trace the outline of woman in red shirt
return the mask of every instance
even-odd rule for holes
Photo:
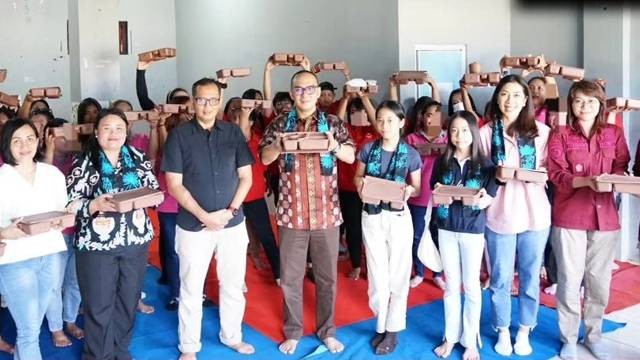
[[[267,167],[259,160],[258,147],[262,137],[254,125],[256,124],[260,115],[260,109],[254,109],[240,108],[231,114],[230,120],[240,126],[241,129],[247,140],[247,144],[253,157],[258,160],[252,166],[252,185],[243,203],[243,208],[245,216],[254,236],[258,238],[264,249],[271,267],[272,273],[277,284],[280,285],[280,263],[279,252],[274,235],[267,204],[265,199],[265,195],[267,188],[265,174]]]
[[[361,274],[362,252],[362,233],[361,222],[362,204],[354,183],[355,172],[357,166],[356,162],[348,164],[338,160],[338,182],[340,205],[344,220],[347,244],[352,270],[348,275],[349,279],[358,280]],[[356,145],[356,151],[360,150],[365,143],[376,140],[379,136],[372,125],[375,118],[375,109],[368,96],[364,93],[350,94],[345,92],[337,111],[337,116],[346,122],[350,134]]]
[[[598,359],[607,358],[607,350],[601,340],[601,330],[604,311],[608,301],[612,264],[619,237],[620,223],[612,192],[597,192],[595,177],[604,174],[624,174],[631,159],[622,129],[606,122],[604,116],[605,94],[597,83],[586,81],[578,81],[570,88],[568,99],[567,126],[553,133],[549,141],[548,154],[548,169],[550,179],[556,186],[552,215],[553,234],[552,239],[558,270],[557,307],[561,340],[564,344],[560,354],[563,359],[577,359],[576,345],[580,321],[581,309],[584,314],[584,322],[586,333],[584,344]],[[584,303],[582,309],[580,301],[580,285],[584,278],[585,291]]]

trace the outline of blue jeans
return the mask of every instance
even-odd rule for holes
[[[0,265],[0,291],[4,296],[10,312],[16,324],[17,334],[14,359],[35,360],[41,360],[41,356],[39,344],[39,337],[41,325],[55,287],[60,281],[59,265],[60,257],[54,254],[13,263]]]
[[[537,323],[537,314],[539,306],[539,295],[540,271],[545,247],[550,229],[548,228],[538,231],[527,231],[516,234],[498,234],[486,227],[485,233],[491,266],[491,279],[490,284],[493,326],[497,328],[509,327],[511,322],[511,287],[514,276],[515,257],[517,253],[519,280],[519,325],[534,327]]]
[[[163,272],[166,276],[170,291],[170,299],[177,299],[179,296],[180,285],[179,268],[179,259],[175,247],[175,237],[176,231],[177,213],[172,213],[158,212],[160,232],[160,246],[162,249],[161,253],[164,257],[163,264],[164,267]]]
[[[67,251],[51,255],[59,257],[59,262],[60,282],[55,286],[53,295],[46,312],[46,316],[50,332],[58,331],[63,329],[63,321],[69,323],[75,323],[81,301],[81,297],[76,275],[75,252],[74,244],[75,238],[75,234],[64,235],[67,246]]]

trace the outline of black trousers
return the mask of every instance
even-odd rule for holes
[[[340,205],[343,217],[347,243],[351,264],[353,268],[361,267],[362,251],[362,232],[361,217],[363,204],[357,192],[347,191],[339,191],[339,195]]]
[[[132,338],[137,304],[139,299],[147,261],[149,242],[144,245],[123,246],[113,250],[103,251],[76,251],[76,258],[77,274],[81,295],[83,300],[84,318],[85,344],[82,356],[82,360],[130,360],[131,356],[128,349]]]
[[[243,204],[243,210],[246,218],[254,233],[259,239],[265,251],[275,279],[280,278],[280,261],[279,252],[271,224],[267,204],[265,198],[260,199],[244,203]]]

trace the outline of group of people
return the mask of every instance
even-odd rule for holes
[[[342,352],[345,346],[337,339],[334,315],[342,231],[352,267],[347,277],[360,280],[364,248],[370,308],[377,320],[370,339],[375,354],[391,354],[399,344],[399,333],[406,328],[407,299],[410,288],[421,285],[426,271],[417,254],[420,242],[436,240],[444,271],[433,274],[433,282],[444,289],[445,322],[442,342],[432,351],[446,359],[458,342],[464,349],[463,360],[480,358],[481,270],[485,262],[491,296],[492,326],[498,332],[494,350],[503,356],[532,354],[529,336],[537,324],[541,269],[554,259],[562,359],[577,359],[578,326],[583,317],[586,331],[584,344],[600,360],[608,356],[601,339],[602,318],[608,301],[612,262],[618,242],[620,223],[613,192],[598,192],[594,177],[603,174],[627,174],[630,156],[622,128],[606,122],[605,95],[602,85],[586,80],[575,82],[567,95],[567,126],[550,129],[541,77],[526,82],[520,75],[505,75],[497,85],[485,112],[479,115],[465,84],[450,95],[448,116],[443,116],[436,81],[429,79],[433,97],[420,97],[408,113],[398,101],[397,84],[391,79],[390,98],[376,106],[367,92],[345,93],[336,101],[335,87],[309,70],[308,59],[291,79],[290,89],[271,96],[270,73],[276,65],[269,59],[265,68],[265,93],[250,88],[242,98],[273,100],[273,109],[243,107],[241,98],[224,100],[225,79],[202,78],[193,84],[191,92],[177,87],[167,95],[166,103],[192,105],[194,113],[160,114],[159,120],[149,120],[150,135],[130,136],[130,125],[123,113],[134,108],[124,99],[103,110],[97,100],[85,99],[78,108],[78,123],[94,123],[94,133],[81,136],[83,151],[67,153],[48,129],[65,123],[53,116],[44,100],[29,98],[17,112],[0,107],[1,138],[0,149],[0,240],[7,245],[0,259],[0,290],[17,328],[16,347],[0,343],[18,359],[40,359],[39,332],[45,314],[55,341],[66,332],[84,340],[83,359],[131,359],[129,348],[137,309],[144,309],[141,293],[149,244],[154,235],[148,208],[119,213],[111,197],[118,192],[144,187],[165,191],[164,202],[155,209],[159,217],[162,278],[171,288],[166,309],[178,311],[180,360],[194,359],[201,348],[202,307],[210,301],[203,294],[209,265],[214,257],[219,286],[220,342],[243,355],[256,352],[252,345],[243,341],[241,326],[245,308],[247,252],[255,239],[266,251],[274,280],[284,294],[284,342],[278,346],[283,354],[293,354],[303,333],[303,284],[305,273],[312,273],[316,291],[317,335],[332,354]],[[22,217],[51,210],[75,213],[76,226],[27,237],[18,224]],[[360,201],[367,176],[388,180],[404,185],[404,206],[399,209],[384,201],[376,205]],[[291,153],[284,151],[282,139],[290,132],[322,132],[328,137],[327,153]],[[479,190],[478,205],[434,205],[430,194],[440,186],[458,186]],[[548,171],[549,184],[502,178],[496,168],[500,166]],[[142,110],[153,110],[157,106],[148,98],[145,73],[151,62],[139,62],[136,85]],[[518,330],[512,343],[511,296],[515,270],[518,274]],[[279,244],[275,239],[265,198],[267,192],[273,193]],[[424,144],[445,144],[442,155],[422,155],[415,149]],[[81,304],[84,317],[84,330],[74,324]],[[637,155],[633,174],[640,176]],[[581,306],[581,284],[584,288],[584,302]]]

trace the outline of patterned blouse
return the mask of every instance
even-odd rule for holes
[[[76,226],[77,232],[76,245],[79,250],[90,251],[99,251],[112,250],[122,246],[141,245],[150,241],[154,235],[152,225],[145,209],[136,210],[126,213],[97,213],[93,217],[89,212],[89,204],[91,200],[105,193],[116,193],[138,187],[149,187],[155,189],[159,188],[158,182],[152,170],[152,165],[146,155],[132,147],[127,147],[128,151],[121,151],[120,156],[109,182],[101,181],[101,175],[94,166],[89,155],[85,154],[77,158],[67,178],[67,191],[69,195],[69,201],[77,211]],[[129,163],[129,168],[135,173],[127,173],[127,167],[123,163]],[[132,181],[131,175],[137,175],[138,181]]]

